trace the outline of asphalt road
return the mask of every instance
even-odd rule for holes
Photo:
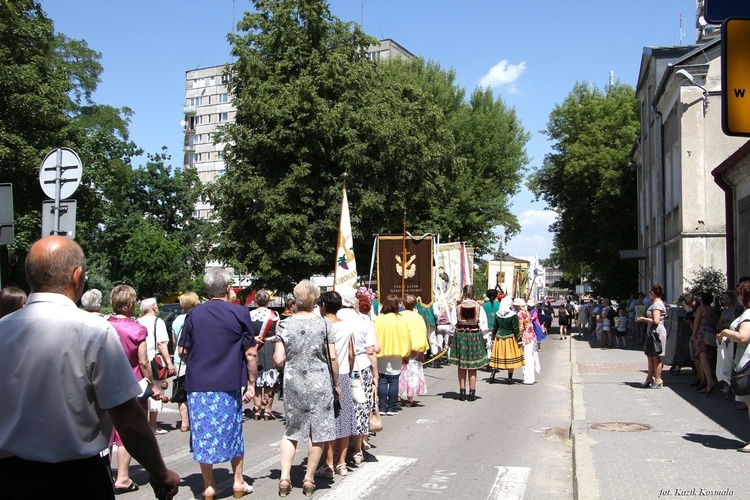
[[[351,465],[349,475],[332,480],[318,479],[314,498],[331,500],[368,498],[457,499],[573,498],[572,449],[568,438],[571,421],[570,356],[568,342],[551,335],[542,345],[541,358],[542,369],[534,386],[521,385],[522,373],[518,369],[515,375],[516,384],[487,384],[489,373],[479,371],[477,402],[459,402],[455,367],[426,367],[428,394],[418,399],[422,406],[404,409],[394,416],[384,417],[384,430],[371,439],[374,447],[360,466]],[[247,498],[277,498],[279,467],[278,443],[283,434],[283,421],[248,421],[244,425],[246,452],[244,465],[245,477],[256,491]],[[199,469],[188,450],[188,433],[179,432],[179,417],[174,404],[167,404],[160,417],[160,425],[171,432],[157,437],[167,464],[184,479],[177,499],[202,498],[203,487]],[[121,496],[129,500],[154,498],[142,468],[133,462],[130,475],[142,489]],[[228,463],[214,467],[218,498],[232,498],[232,481]],[[306,456],[306,446],[300,445],[292,472],[292,497],[301,497],[302,463]],[[283,413],[283,403],[277,401],[275,409]],[[499,372],[498,379],[505,379],[505,372]]]

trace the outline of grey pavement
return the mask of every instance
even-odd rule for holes
[[[750,498],[750,455],[735,451],[750,439],[750,423],[747,412],[735,409],[736,403],[715,387],[710,397],[696,392],[689,384],[695,380],[691,368],[683,368],[678,376],[670,375],[667,365],[663,373],[664,387],[660,389],[644,389],[640,387],[646,376],[647,359],[631,338],[626,349],[596,348],[594,336],[571,338],[571,380],[573,399],[573,419],[571,429],[574,451],[574,486],[577,499],[633,499],[699,497],[706,498]]]

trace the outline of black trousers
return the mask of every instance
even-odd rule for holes
[[[64,498],[94,500],[114,500],[114,490],[109,467],[101,456],[96,456],[84,459],[56,463],[36,462],[15,457],[0,459],[0,497],[8,500]]]

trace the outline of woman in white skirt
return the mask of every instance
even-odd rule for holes
[[[523,368],[523,383],[530,386],[536,382],[535,376],[540,370],[539,354],[537,348],[537,338],[536,333],[533,327],[531,314],[528,312],[527,307],[534,307],[534,303],[528,303],[520,298],[516,298],[513,302],[514,307],[516,307],[520,330],[524,345],[524,359],[527,361]]]

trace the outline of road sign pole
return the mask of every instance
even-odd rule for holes
[[[61,193],[62,165],[63,161],[62,159],[63,153],[62,149],[58,148],[56,156],[55,173],[55,190],[54,221],[54,234],[59,236],[60,230],[60,211]]]

